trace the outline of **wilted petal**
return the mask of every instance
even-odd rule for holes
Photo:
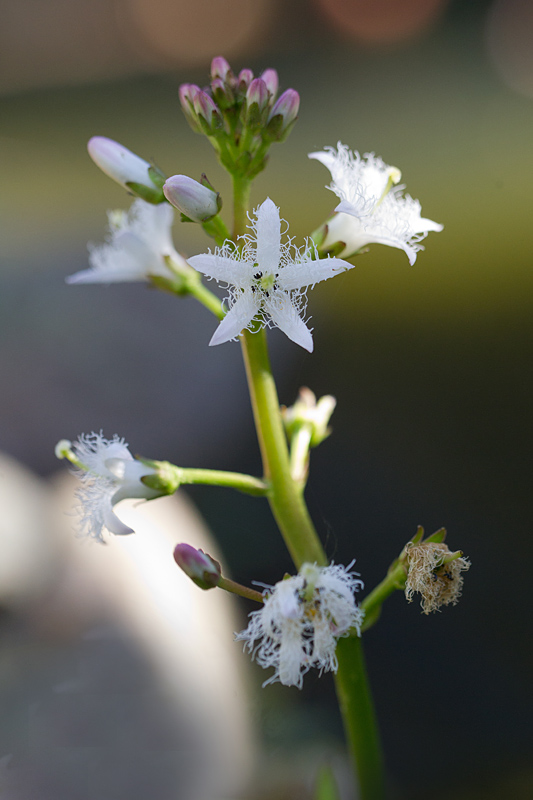
[[[209,343],[210,346],[218,345],[236,338],[247,327],[259,310],[260,306],[260,301],[257,295],[248,290],[244,292],[234,303],[218,327]]]
[[[294,342],[310,352],[313,352],[313,343],[311,331],[307,327],[299,315],[297,310],[291,301],[288,295],[282,295],[278,294],[276,297],[267,299],[264,302],[265,311],[269,314],[273,322]]]
[[[258,209],[256,226],[257,236],[257,260],[262,271],[269,273],[276,271],[280,261],[280,250],[281,230],[279,210],[268,197]]]

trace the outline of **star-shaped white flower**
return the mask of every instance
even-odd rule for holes
[[[355,602],[354,592],[363,586],[355,574],[349,572],[351,566],[334,565],[323,567],[307,563],[302,566],[298,575],[287,578],[266,589],[263,608],[251,613],[248,628],[237,635],[237,640],[242,640],[260,665],[265,668],[273,667],[276,671],[263,685],[278,681],[286,686],[295,685],[301,688],[304,674],[314,667],[322,671],[336,671],[338,666],[335,652],[338,639],[355,632],[359,635],[364,614]]]
[[[338,258],[327,258],[319,260],[315,246],[308,243],[300,250],[294,247],[290,239],[286,242],[281,242],[281,222],[278,209],[269,197],[255,212],[256,220],[249,226],[253,233],[243,236],[244,244],[242,251],[238,251],[233,243],[227,242],[213,253],[197,255],[188,259],[188,263],[200,272],[230,287],[229,310],[212,337],[209,345],[216,345],[234,339],[246,329],[250,329],[254,319],[259,318],[264,326],[272,325],[281,329],[290,339],[310,352],[314,349],[312,335],[302,318],[306,305],[305,289],[333,276],[353,266]]]
[[[146,281],[153,275],[173,278],[172,273],[165,262],[165,257],[169,257],[179,265],[186,265],[185,259],[176,252],[172,241],[171,230],[174,214],[172,207],[166,203],[154,205],[137,198],[128,211],[114,211],[108,213],[109,223],[109,233],[106,244],[89,247],[89,260],[91,268],[67,277],[66,281],[71,284],[84,283],[104,283]]]
[[[107,440],[101,433],[82,434],[74,445],[63,440],[60,444],[65,451],[70,446],[75,458],[75,463],[80,465],[76,472],[82,484],[76,495],[80,503],[81,529],[97,540],[103,542],[103,527],[115,535],[125,535],[135,532],[118,518],[113,509],[116,504],[125,498],[140,498],[149,499],[157,497],[159,493],[143,484],[140,478],[150,474],[154,474],[154,470],[132,456],[124,440],[115,435],[112,440]],[[64,456],[59,452],[60,457]]]
[[[404,250],[411,264],[415,262],[417,252],[423,248],[420,242],[431,231],[441,231],[443,226],[431,220],[422,218],[420,202],[402,193],[404,187],[398,185],[402,175],[398,169],[387,165],[372,153],[361,156],[339,142],[337,151],[331,147],[309,154],[309,158],[318,160],[328,168],[332,177],[332,182],[328,188],[342,200],[335,209],[337,213],[327,224],[327,236],[320,248],[326,250],[338,242],[345,242],[345,247],[340,254],[347,257],[354,254],[370,243],[380,243]]]

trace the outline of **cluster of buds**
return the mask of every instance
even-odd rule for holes
[[[215,57],[211,63],[210,84],[203,89],[194,84],[183,84],[179,90],[181,104],[186,117],[193,130],[209,137],[223,166],[235,175],[251,179],[263,169],[266,163],[266,153],[272,142],[281,142],[285,140],[296,121],[299,108],[299,95],[294,89],[288,89],[276,99],[278,91],[278,75],[274,69],[267,69],[256,79],[250,69],[243,69],[236,77],[227,61],[222,57]]]

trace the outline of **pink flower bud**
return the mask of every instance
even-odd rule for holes
[[[195,112],[206,124],[209,132],[213,132],[215,129],[220,127],[222,120],[219,109],[213,100],[206,92],[199,90],[194,97],[193,103]]]
[[[296,120],[299,110],[300,98],[298,92],[292,89],[287,89],[278,99],[272,109],[269,116],[269,122],[276,116],[280,114],[283,118],[283,125],[286,127]]]
[[[261,78],[265,83],[272,97],[276,95],[278,90],[279,84],[278,74],[276,70],[269,68],[262,73]]]
[[[224,57],[214,57],[211,63],[211,78],[214,79],[219,78],[223,81],[231,82],[233,76],[230,65]]]
[[[207,590],[216,587],[221,577],[221,572],[220,565],[213,559],[201,550],[198,550],[185,543],[181,543],[176,546],[174,550],[174,559],[177,564],[194,583],[202,589]]]
[[[168,201],[190,219],[196,222],[206,221],[218,213],[220,204],[217,193],[187,176],[183,175],[176,175],[168,179],[164,185],[163,191]]]
[[[269,93],[265,82],[260,77],[252,81],[249,86],[246,95],[246,99],[248,106],[250,106],[255,103],[259,106],[259,110],[261,111],[265,108],[269,98]]]
[[[240,92],[245,92],[250,84],[254,78],[252,70],[248,69],[243,69],[239,74],[237,81]]]
[[[274,105],[269,115],[267,122],[267,134],[273,141],[284,141],[287,137],[296,121],[298,113],[300,100],[298,92],[293,89],[287,89],[279,98]]]

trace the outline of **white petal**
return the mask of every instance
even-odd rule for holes
[[[277,281],[280,286],[283,290],[290,290],[299,289],[333,277],[339,273],[352,268],[353,265],[338,258],[326,258],[319,260],[311,260],[290,264],[284,267],[280,272]]]
[[[277,294],[276,296],[268,298],[264,301],[264,310],[271,318],[274,323],[278,327],[293,341],[311,353],[313,350],[313,342],[311,333],[299,315],[295,307],[287,295]]]
[[[116,535],[128,535],[134,533],[134,530],[129,527],[122,522],[113,511],[111,505],[103,510],[103,521],[106,528],[112,533]]]
[[[238,288],[245,288],[250,286],[251,273],[250,266],[247,262],[216,254],[200,254],[187,259],[188,263],[195,269],[205,275],[218,281],[225,282]]]
[[[279,210],[268,197],[258,209],[256,214],[257,218],[256,228],[257,236],[257,260],[262,271],[268,274],[276,271],[280,261],[280,251],[281,229]]]
[[[249,289],[243,293],[232,306],[216,330],[209,344],[211,346],[217,345],[235,339],[246,328],[258,311],[260,306],[260,301],[259,292],[255,294]]]
[[[352,203],[346,200],[342,200],[336,207],[334,210],[338,213],[345,213],[359,218],[360,214],[359,209]]]

